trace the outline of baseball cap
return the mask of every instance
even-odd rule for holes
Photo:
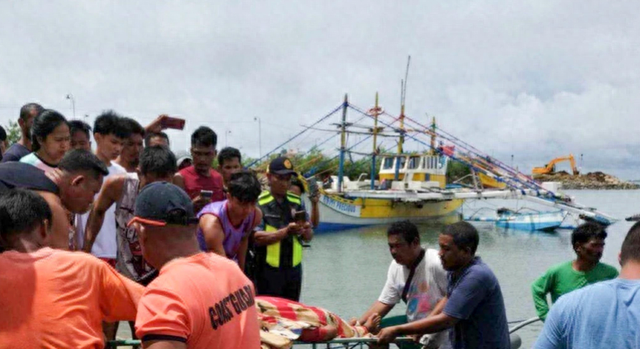
[[[132,225],[135,221],[146,225],[157,226],[165,226],[169,224],[178,225],[186,225],[199,223],[197,218],[196,218],[191,200],[187,194],[180,188],[168,182],[154,182],[144,187],[136,198],[134,212],[134,218],[129,221],[128,226]]]
[[[291,162],[288,158],[284,157],[278,157],[270,162],[268,172],[274,174],[282,175],[286,175],[290,174],[294,175],[298,174],[294,170]]]

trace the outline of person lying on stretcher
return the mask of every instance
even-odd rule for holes
[[[264,348],[287,348],[293,340],[308,342],[320,342],[329,341],[335,338],[344,338],[365,337],[378,333],[380,324],[380,315],[372,314],[363,325],[351,326],[336,314],[322,308],[308,305],[282,298],[265,296],[259,296],[255,299],[261,326],[261,340]]]

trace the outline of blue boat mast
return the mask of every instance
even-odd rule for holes
[[[343,106],[342,120],[341,127],[341,142],[339,158],[338,186],[338,192],[342,194],[343,188],[344,163],[346,141],[346,135],[345,131],[346,123],[346,119],[348,103],[348,96],[349,95],[345,94]]]

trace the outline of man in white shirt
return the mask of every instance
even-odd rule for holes
[[[417,227],[409,221],[395,222],[387,230],[389,248],[393,259],[389,267],[386,282],[379,298],[361,318],[358,322],[363,322],[372,314],[376,313],[383,317],[398,303],[402,300],[407,306],[406,310],[407,322],[411,322],[425,318],[433,311],[439,301],[446,297],[447,283],[447,275],[442,266],[437,250],[423,248],[420,243],[420,237]],[[428,348],[450,348],[447,330],[433,335],[426,336],[420,341]]]
[[[97,117],[94,124],[94,138],[96,142],[96,155],[105,165],[110,173],[103,178],[105,183],[110,176],[127,173],[126,169],[115,162],[122,150],[124,141],[130,136],[131,130],[122,116],[112,111],[106,111]],[[79,247],[84,251],[92,254],[115,268],[118,249],[117,245],[116,232],[115,204],[105,212],[104,222],[99,231],[93,231],[86,226],[90,213],[76,216],[75,223],[76,235]],[[114,340],[117,329],[117,322],[115,323],[103,323],[103,330],[107,340]]]
[[[106,183],[107,178],[113,175],[126,173],[126,170],[115,162],[122,150],[123,143],[129,136],[131,132],[125,123],[123,117],[112,111],[107,111],[98,116],[94,124],[94,138],[96,142],[96,155],[107,167],[109,174],[103,178]],[[82,249],[105,261],[115,268],[117,250],[115,217],[115,206],[106,211],[104,223],[98,232],[85,230],[89,213],[76,217],[76,233],[84,236],[84,243]]]

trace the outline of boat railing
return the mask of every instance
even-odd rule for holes
[[[361,173],[358,178],[356,182],[360,182],[365,180],[366,178],[367,180],[368,174],[366,173]]]

